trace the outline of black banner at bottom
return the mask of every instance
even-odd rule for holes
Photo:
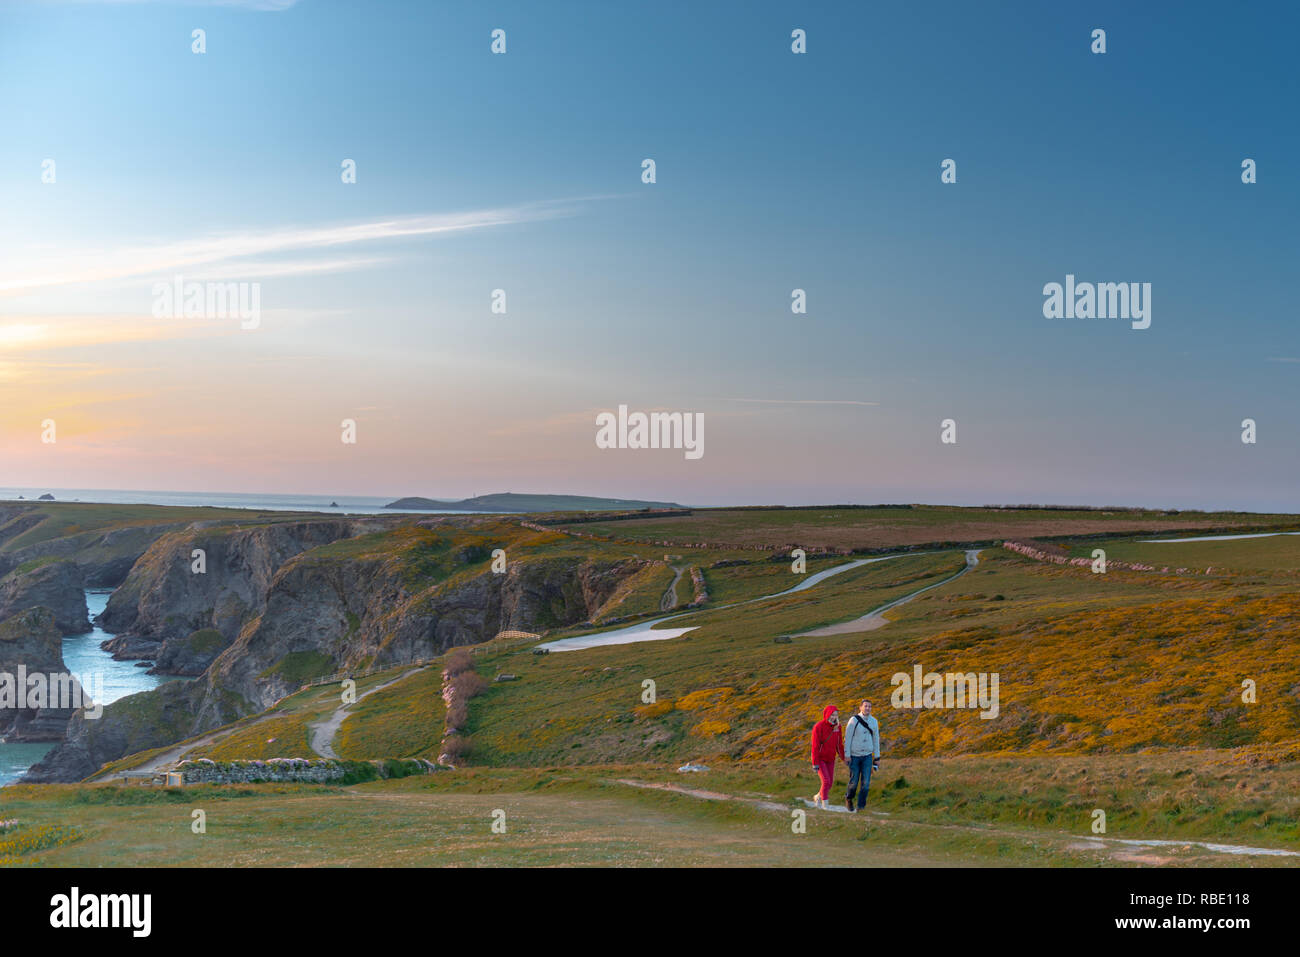
[[[378,928],[422,930],[437,935],[450,928],[480,929],[499,944],[515,935],[535,940],[540,930],[639,932],[670,939],[679,931],[769,944],[771,934],[848,932],[857,901],[874,934],[890,928],[923,932],[962,929],[1049,932],[1059,940],[1083,941],[1129,937],[1184,943],[1193,938],[1228,946],[1261,932],[1280,934],[1294,898],[1295,878],[1287,869],[978,869],[818,870],[512,869],[340,869],[10,870],[0,873],[9,929],[19,934],[146,944],[234,933],[290,934],[295,943],[340,944],[352,939],[372,941]]]

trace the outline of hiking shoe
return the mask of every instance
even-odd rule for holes
[[[854,807],[854,797],[852,794],[848,794],[845,799],[845,803],[846,809],[852,812]]]

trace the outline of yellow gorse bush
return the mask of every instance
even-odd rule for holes
[[[870,651],[846,652],[808,665],[797,674],[761,679],[751,687],[701,689],[679,699],[677,707],[699,718],[691,733],[708,737],[735,731],[733,754],[744,759],[769,760],[801,755],[823,705],[854,702],[865,693],[872,697],[888,754],[928,756],[1010,753],[1074,754],[1168,748],[1291,748],[1300,737],[1300,659],[1300,595],[1268,597],[1180,598],[1139,606],[1075,612],[1047,621],[1030,621],[1002,632],[986,629],[952,629]],[[1000,714],[984,721],[976,709],[917,709],[892,707],[890,678],[897,672],[910,674],[918,662],[928,672],[999,673]],[[1244,679],[1256,682],[1258,702],[1242,701]],[[735,696],[761,706],[739,710]]]
[[[19,825],[0,834],[0,866],[37,863],[34,859],[25,857],[35,852],[45,851],[73,843],[81,839],[82,835],[80,829],[72,826],[60,825],[46,825],[30,828]]]

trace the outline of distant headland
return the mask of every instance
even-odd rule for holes
[[[527,512],[625,510],[630,509],[675,509],[684,507],[675,503],[605,498],[584,496],[518,493],[495,493],[454,501],[437,500],[421,497],[405,497],[390,503],[385,508],[410,510],[425,509],[440,511]]]

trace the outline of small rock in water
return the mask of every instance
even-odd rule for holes
[[[707,766],[700,764],[692,763],[688,763],[676,769],[680,772],[703,772],[708,770]]]
[[[135,663],[135,667],[140,668],[149,668],[153,666],[155,662],[147,661],[140,661]]]

